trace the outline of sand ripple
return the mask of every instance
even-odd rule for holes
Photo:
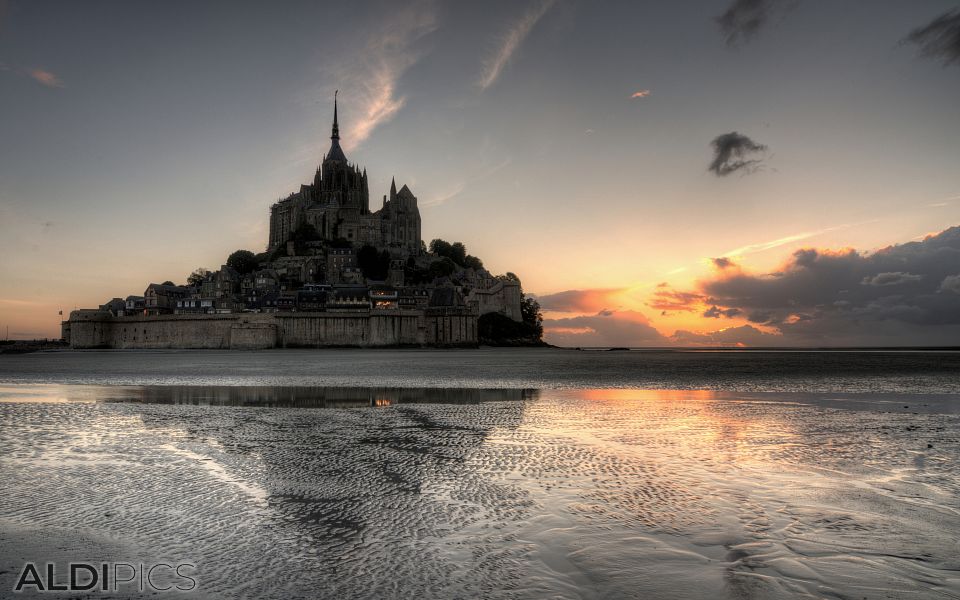
[[[897,397],[895,403],[855,396],[765,395],[617,390],[475,393],[466,403],[410,403],[352,408],[253,407],[115,402],[0,403],[0,546],[0,585],[8,589],[23,560],[191,561],[197,563],[203,597],[293,598],[416,597],[605,598],[958,597],[960,570],[956,541],[960,531],[960,419],[953,398]]]

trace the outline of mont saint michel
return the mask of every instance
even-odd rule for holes
[[[262,349],[278,347],[400,347],[404,346],[475,347],[481,342],[520,345],[539,343],[542,330],[537,302],[524,297],[519,278],[512,273],[496,276],[485,269],[481,260],[468,254],[464,244],[435,239],[428,247],[421,238],[421,220],[417,198],[406,184],[398,189],[394,178],[377,211],[371,211],[367,170],[349,161],[341,147],[336,94],[329,148],[310,183],[270,207],[269,243],[265,252],[236,251],[218,271],[195,270],[183,286],[170,281],[148,284],[142,294],[114,298],[95,309],[75,309],[62,324],[62,337],[73,348],[147,349],[152,348]]]
[[[680,2],[549,0],[318,0],[195,2],[0,0],[0,598],[116,600],[960,600],[960,0],[691,0]]]

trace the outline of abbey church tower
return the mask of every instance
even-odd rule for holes
[[[406,185],[398,192],[394,183],[380,210],[371,214],[369,206],[369,189],[367,171],[349,163],[340,145],[337,99],[335,94],[334,112],[330,147],[317,170],[312,185],[303,185],[299,191],[278,202],[271,207],[269,251],[281,247],[306,225],[312,226],[321,239],[327,241],[349,242],[355,247],[366,245],[384,248],[399,256],[418,256],[421,246],[421,222],[416,198]]]

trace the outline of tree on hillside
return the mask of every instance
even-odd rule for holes
[[[475,270],[481,270],[484,268],[481,260],[477,257],[470,255],[466,255],[463,266],[467,268],[471,268]]]
[[[252,272],[258,267],[256,256],[251,251],[245,250],[237,250],[228,257],[226,264],[237,272],[242,275]]]
[[[457,265],[448,256],[431,263],[428,270],[428,278],[431,280],[440,277],[444,277],[453,274],[456,270]]]
[[[379,251],[374,247],[369,245],[365,245],[358,250],[357,259],[357,264],[366,278],[373,280],[385,280],[389,272],[391,257],[387,250]]]
[[[208,269],[204,267],[199,267],[192,272],[188,277],[187,281],[188,285],[193,286],[198,286],[202,284],[202,283],[210,273]]]
[[[449,243],[441,239],[435,239],[430,242],[429,248],[430,252],[442,257],[449,257],[452,252],[452,245]]]
[[[521,293],[521,314],[523,322],[528,326],[530,330],[538,339],[542,338],[543,332],[543,318],[539,302],[533,298],[525,295]]]
[[[466,257],[466,249],[465,245],[460,242],[454,242],[451,247],[451,253],[449,256],[453,261],[460,265],[464,265]]]
[[[477,270],[483,269],[483,263],[479,258],[467,254],[467,248],[462,242],[449,243],[441,239],[433,239],[430,244],[430,252],[442,258],[448,258],[458,265],[464,268],[471,268]]]

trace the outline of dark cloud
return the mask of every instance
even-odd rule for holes
[[[603,347],[618,346],[662,346],[670,344],[670,340],[659,333],[640,312],[628,311],[615,311],[605,310],[596,314],[560,319],[545,319],[543,323],[545,332],[545,338],[551,343],[563,346]]]
[[[735,0],[725,12],[714,18],[725,38],[726,42],[729,46],[735,46],[742,42],[748,41],[757,35],[761,29],[765,26],[771,17],[772,0]]]
[[[960,273],[955,275],[950,275],[944,278],[939,287],[939,291],[944,292],[952,292],[960,295]]]
[[[714,266],[719,269],[724,269],[736,266],[736,263],[730,259],[726,257],[720,257],[711,259]]]
[[[750,322],[774,327],[783,333],[786,344],[841,345],[956,345],[960,334],[960,227],[953,227],[921,241],[892,246],[865,255],[851,249],[839,251],[812,249],[799,250],[776,272],[764,274],[722,271],[700,284],[699,292],[708,297],[718,310],[735,309],[742,311]]]
[[[759,324],[771,324],[775,323],[779,320],[773,312],[764,310],[752,310],[747,316],[748,321]]]
[[[708,318],[719,318],[722,316],[730,318],[740,315],[743,312],[737,308],[721,309],[715,305],[703,312],[702,316]]]
[[[960,66],[960,8],[943,14],[936,18],[928,24],[910,32],[904,41],[918,45],[923,56],[941,61],[945,67],[956,62]]]
[[[923,276],[902,272],[883,272],[872,276],[865,277],[861,282],[862,285],[869,285],[877,287],[884,286],[891,286],[920,281]]]
[[[746,136],[735,131],[718,136],[711,142],[714,152],[714,157],[708,169],[718,176],[726,176],[737,171],[747,174],[757,169],[763,160],[759,158],[747,158],[765,151],[767,147],[754,141]]]

